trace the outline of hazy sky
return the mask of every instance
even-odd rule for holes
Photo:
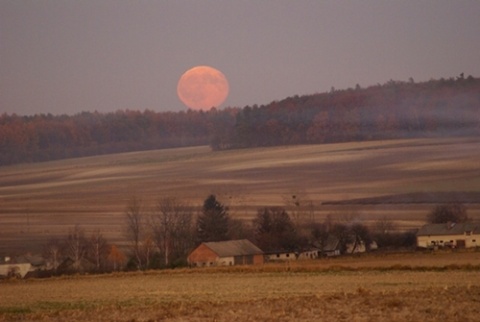
[[[329,91],[332,86],[339,89],[360,85],[365,87],[393,79],[406,81],[410,77],[417,81],[458,76],[461,72],[480,78],[480,0],[372,0],[292,1],[288,0],[242,1],[173,0],[169,1],[137,0],[36,0],[0,0],[0,112],[28,115],[37,113],[72,114],[83,111],[108,112],[123,109],[166,111],[187,110],[176,96],[177,82],[184,71],[196,65],[209,65],[222,71],[230,82],[230,94],[223,106],[261,105],[290,96]]]

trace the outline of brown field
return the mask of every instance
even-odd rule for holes
[[[366,225],[384,216],[392,218],[399,229],[417,228],[424,223],[425,216],[434,206],[430,197],[427,202],[415,197],[410,201],[368,204],[331,204],[326,202],[397,195],[443,193],[440,202],[451,193],[457,195],[467,191],[470,196],[478,196],[480,192],[480,139],[421,139],[264,148],[214,152],[207,147],[197,147],[110,155],[42,163],[0,167],[0,255],[14,252],[37,251],[47,238],[64,234],[75,224],[80,224],[88,231],[99,228],[112,243],[122,243],[124,227],[124,210],[128,200],[135,196],[142,198],[147,206],[152,207],[159,197],[175,197],[198,208],[209,193],[216,194],[220,201],[228,205],[232,216],[247,219],[251,218],[259,206],[284,205],[294,194],[302,201],[304,209],[313,210],[316,221],[322,221],[327,214],[339,215],[355,212]],[[480,200],[470,200],[467,205],[469,216],[480,219]]]
[[[42,280],[13,280],[0,282],[0,321],[315,321],[477,321],[480,313],[480,252],[441,252],[380,255],[371,254],[363,256],[256,266],[170,270],[54,278]]]

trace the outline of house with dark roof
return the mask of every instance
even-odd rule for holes
[[[478,223],[466,222],[468,223],[451,223],[431,224],[427,224],[420,228],[416,235],[417,239],[417,247],[424,248],[453,247],[451,248],[465,248],[480,247],[480,224]]]
[[[324,256],[329,257],[339,256],[341,253],[341,249],[340,240],[336,237],[332,235],[328,235],[328,236],[322,248],[322,252]]]
[[[226,266],[241,265],[264,264],[264,252],[248,240],[244,239],[242,240],[237,240],[213,242],[204,242],[191,252],[187,259],[189,264],[189,265],[198,267],[209,266]]]

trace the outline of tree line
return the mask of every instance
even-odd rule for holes
[[[47,241],[43,248],[43,256],[47,263],[48,271],[40,272],[40,276],[45,275],[45,276],[61,274],[80,273],[92,272],[96,273],[116,271],[124,268],[127,258],[124,252],[118,246],[109,243],[100,230],[95,230],[89,236],[80,225],[76,225],[70,229],[64,238],[52,238]]]
[[[209,144],[215,150],[279,145],[308,144],[414,137],[480,135],[480,78],[464,77],[463,72],[459,77],[417,83],[412,79],[406,82],[392,80],[383,84],[363,88],[358,85],[354,88],[339,90],[332,88],[330,92],[291,97],[259,106],[231,107],[220,110],[168,112],[121,110],[112,113],[84,112],[72,116],[44,114],[29,116],[10,115],[6,114],[0,115],[0,165],[50,160],[112,153]]]
[[[181,267],[188,266],[187,257],[192,250],[203,242],[248,239],[254,243],[266,253],[286,252],[299,252],[313,248],[322,250],[333,236],[338,242],[339,251],[343,254],[348,254],[348,245],[364,245],[368,251],[373,241],[382,249],[413,249],[416,245],[415,231],[400,232],[392,219],[385,217],[379,219],[372,225],[365,225],[356,212],[331,214],[327,216],[323,222],[316,221],[310,207],[294,195],[285,207],[277,206],[260,207],[252,220],[246,221],[232,218],[228,206],[219,201],[215,195],[208,195],[199,211],[176,198],[168,197],[158,199],[153,207],[147,207],[140,198],[134,197],[128,201],[125,210],[124,236],[126,244],[121,247],[109,243],[100,230],[96,230],[87,235],[84,229],[78,224],[71,228],[63,238],[52,238],[44,246],[43,256],[49,264],[50,274],[91,273],[109,272],[119,270],[139,270]],[[450,203],[435,206],[427,215],[426,219],[428,223],[464,222],[469,220],[466,207],[460,203]]]
[[[415,246],[415,232],[398,232],[393,221],[387,218],[379,219],[372,228],[361,222],[359,215],[354,213],[329,215],[324,222],[316,222],[312,206],[294,194],[290,200],[286,200],[285,207],[277,206],[259,207],[253,219],[249,221],[233,218],[228,207],[217,199],[216,195],[209,195],[205,200],[199,212],[175,198],[162,198],[157,201],[155,207],[147,209],[137,197],[130,200],[126,208],[126,237],[129,247],[129,258],[128,269],[144,269],[186,266],[189,253],[203,242],[210,242],[243,239],[250,240],[266,253],[284,252],[299,252],[313,248],[322,249],[332,236],[338,239],[340,251],[346,253],[348,244],[364,244],[368,248],[372,241],[379,240],[381,247],[410,248]]]
[[[214,110],[207,112],[197,111],[177,112],[164,112],[160,113],[147,110],[143,112],[128,110],[124,111],[120,110],[112,113],[84,112],[72,116],[44,114],[30,116],[6,115],[0,115],[0,165],[61,159],[124,152],[199,145],[208,145],[212,125],[229,116],[229,111],[218,112]]]

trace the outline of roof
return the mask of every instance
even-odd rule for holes
[[[466,231],[475,232],[480,232],[480,224],[476,223],[466,222],[468,223],[451,223],[431,224],[427,224],[420,228],[418,232],[417,231],[417,236],[444,235],[463,235]]]
[[[33,265],[31,266],[40,266],[45,264],[45,259],[40,255],[33,255],[29,253],[27,253],[27,254],[16,257],[12,260],[15,261],[17,263],[29,263]]]
[[[334,251],[339,249],[339,244],[340,242],[338,238],[332,235],[328,235],[327,239],[325,242],[323,249],[323,251],[328,252]]]
[[[214,242],[205,242],[204,245],[208,247],[220,257],[238,256],[247,255],[252,255],[263,254],[263,251],[256,246],[248,240],[245,239],[241,240],[237,240]]]

